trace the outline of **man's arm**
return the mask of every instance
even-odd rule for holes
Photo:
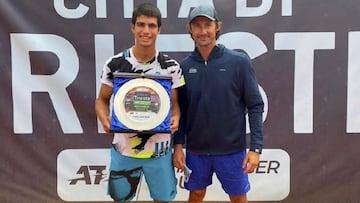
[[[110,107],[109,109],[110,101],[113,92],[113,88],[107,85],[103,84],[102,84],[100,88],[100,91],[98,97],[95,102],[95,111],[99,119],[102,124],[104,131],[108,133],[110,132]]]
[[[183,150],[183,146],[185,143],[185,125],[187,104],[186,99],[186,93],[185,86],[183,86],[178,88],[177,87],[177,91],[179,111],[181,112],[181,115],[179,123],[179,130],[174,133],[174,148],[173,163],[175,167],[183,171],[185,170],[185,155]]]
[[[178,93],[177,89],[172,89],[171,92],[171,118],[170,122],[171,126],[171,133],[173,133],[177,131],[179,126],[179,122],[181,114],[179,105],[178,100]]]
[[[252,66],[250,58],[246,54],[246,58],[243,60],[244,66],[246,69],[246,74],[244,74],[245,81],[244,84],[244,96],[246,107],[248,111],[249,122],[250,128],[250,149],[243,163],[243,167],[246,167],[245,173],[252,173],[258,165],[260,157],[261,152],[263,147],[263,126],[262,115],[264,111],[264,103],[260,94],[258,82],[257,82],[254,70]]]

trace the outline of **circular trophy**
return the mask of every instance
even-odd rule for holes
[[[170,100],[169,96],[164,87],[155,81],[150,79],[144,78],[138,78],[130,80],[122,85],[119,89],[115,95],[114,100],[114,111],[117,117],[127,128],[138,131],[150,130],[154,128],[163,122],[166,118],[169,112],[170,108]]]

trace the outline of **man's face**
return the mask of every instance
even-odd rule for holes
[[[205,17],[199,16],[201,17],[196,17],[190,24],[189,30],[197,46],[201,47],[212,46],[216,44],[216,33],[220,30],[220,26],[219,26],[213,21]]]
[[[148,46],[154,46],[155,44],[156,38],[157,36],[160,32],[160,28],[157,23],[157,18],[153,17],[149,17],[142,15],[138,16],[135,25],[132,25],[132,31],[135,37],[136,44],[138,45],[147,47]]]

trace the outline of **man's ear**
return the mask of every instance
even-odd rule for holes
[[[216,31],[220,31],[222,26],[222,22],[218,21],[216,24],[217,26]]]
[[[131,23],[130,24],[130,28],[133,33],[134,33],[135,25]]]
[[[193,34],[192,33],[191,29],[190,24],[187,24],[186,28],[189,34]]]

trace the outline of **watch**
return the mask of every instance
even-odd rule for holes
[[[263,153],[262,152],[262,149],[256,148],[250,148],[249,152],[250,151],[255,152],[259,154]]]

